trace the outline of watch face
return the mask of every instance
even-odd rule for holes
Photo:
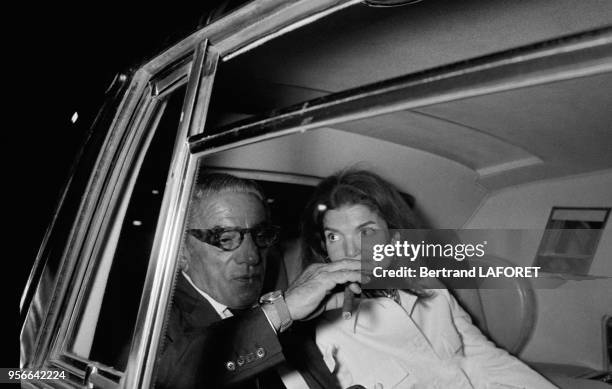
[[[265,294],[261,297],[261,302],[271,302],[281,297],[282,296],[282,292],[280,290],[276,290],[276,291],[269,292]]]

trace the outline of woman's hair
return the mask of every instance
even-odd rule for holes
[[[307,205],[302,219],[301,234],[302,257],[305,263],[327,261],[327,254],[324,241],[323,222],[325,214],[328,210],[338,209],[343,206],[364,205],[384,219],[389,229],[416,229],[422,228],[411,208],[393,185],[375,173],[365,170],[349,168],[329,176],[319,183],[311,199]],[[431,296],[417,280],[408,279],[403,290],[424,300]],[[379,297],[385,294],[383,290],[371,290],[364,290],[365,297]]]
[[[340,208],[341,206],[364,205],[384,219],[389,229],[410,229],[421,228],[412,210],[394,186],[375,173],[365,170],[350,168],[336,173],[326,178],[320,182],[305,209],[301,229],[303,258],[307,261],[319,262],[327,257],[324,241],[323,228],[323,219],[326,211]]]

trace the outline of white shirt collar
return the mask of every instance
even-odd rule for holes
[[[228,318],[233,316],[233,315],[226,305],[224,305],[215,300],[208,294],[202,290],[198,288],[188,275],[182,270],[182,274],[195,290],[207,300],[222,319]]]

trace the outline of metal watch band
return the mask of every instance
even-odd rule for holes
[[[282,332],[289,328],[293,322],[291,318],[290,314],[283,295],[281,291],[274,291],[266,294],[259,300],[263,304],[272,306],[280,323],[279,331]]]
[[[283,296],[281,294],[281,298],[275,299],[272,303],[278,314],[280,318],[281,322],[279,332],[283,332],[290,327],[293,321],[291,317],[286,303]]]

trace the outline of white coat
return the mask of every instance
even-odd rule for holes
[[[430,388],[505,388],[551,389],[556,387],[525,364],[491,342],[472,324],[470,316],[463,310],[446,289],[429,290],[432,297],[421,299],[400,290],[401,306],[389,298],[364,299],[351,319],[343,320],[340,310],[327,312],[318,323],[316,334],[316,342],[330,371],[336,374],[343,388],[358,384],[371,388],[403,388],[407,389]]]

